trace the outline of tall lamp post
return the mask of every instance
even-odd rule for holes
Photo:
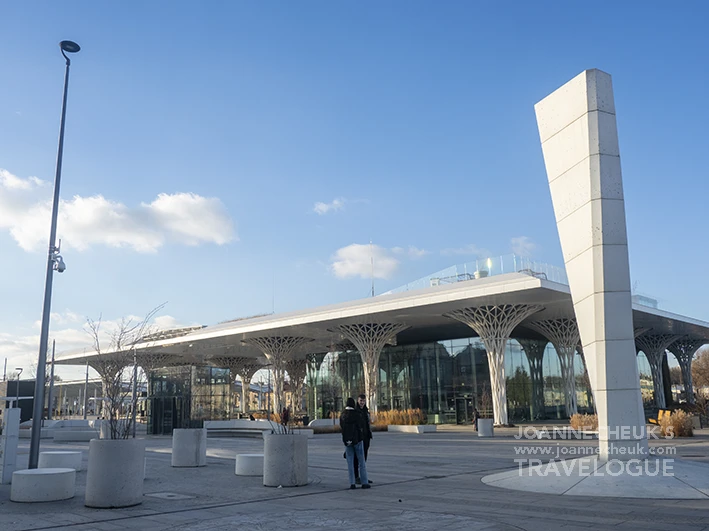
[[[63,272],[66,268],[62,258],[59,254],[60,250],[56,243],[56,235],[62,161],[69,74],[71,61],[65,53],[76,53],[80,51],[80,46],[73,41],[61,41],[59,45],[66,62],[63,96],[55,180],[47,267],[38,361],[35,387],[30,449],[28,468],[33,469],[38,467],[40,439],[44,400],[45,375],[51,305],[53,271]]]

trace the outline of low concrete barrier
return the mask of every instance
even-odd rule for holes
[[[387,429],[389,432],[410,433],[415,433],[419,434],[426,433],[431,433],[436,432],[436,425],[388,425]]]
[[[236,454],[235,470],[235,474],[242,476],[263,476],[264,454]]]
[[[334,419],[334,423],[332,419],[316,419],[309,422],[308,427],[318,427],[338,425],[339,427],[339,419]]]
[[[82,469],[82,451],[45,451],[39,453],[38,468],[42,469],[61,468],[72,468],[78,472]]]
[[[40,439],[49,439],[53,438],[54,430],[45,428],[40,429]],[[20,429],[18,434],[20,439],[31,439],[31,429]]]
[[[171,467],[199,467],[206,466],[206,450],[207,430],[203,428],[199,429],[174,429],[172,439],[172,452]]]
[[[43,502],[63,500],[73,498],[75,494],[75,487],[76,471],[72,468],[38,468],[17,471],[13,473],[10,498],[12,502]]]
[[[309,439],[315,438],[314,437],[314,431],[313,429],[305,428],[293,428],[293,433],[307,435]]]
[[[87,442],[93,439],[99,439],[99,432],[96,430],[58,429],[53,431],[53,438],[55,442]]]

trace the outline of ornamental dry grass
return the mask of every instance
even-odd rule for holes
[[[400,410],[380,411],[376,413],[376,417],[373,423],[377,426],[396,425],[419,425],[426,424],[428,419],[426,413],[419,409],[407,409],[405,410]]]
[[[583,430],[588,431],[594,431],[598,430],[598,419],[596,414],[573,414],[570,419],[570,425],[572,429],[579,431]]]
[[[675,437],[692,437],[693,433],[692,420],[690,415],[681,410],[676,410],[668,416],[663,416],[660,420],[660,431],[662,436],[670,438]]]

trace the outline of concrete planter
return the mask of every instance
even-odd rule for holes
[[[478,419],[478,437],[494,437],[494,419]]]
[[[425,433],[431,433],[436,432],[436,425],[388,425],[386,430],[390,432],[411,433],[416,433],[420,434]]]
[[[308,436],[299,434],[264,434],[264,457],[263,480],[264,486],[279,487],[292,487],[306,485],[308,481]]]
[[[103,440],[95,439],[90,441],[85,503],[86,507],[105,508],[117,508],[133,506],[142,503],[143,493],[143,483],[145,472],[145,441],[141,439]]]
[[[200,429],[174,429],[172,439],[172,456],[171,463],[172,467],[199,467],[206,466],[207,429],[202,428]]]

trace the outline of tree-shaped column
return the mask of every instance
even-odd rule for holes
[[[527,358],[530,368],[532,387],[532,419],[541,419],[545,417],[544,389],[543,384],[543,357],[548,341],[544,340],[524,339],[517,339]]]
[[[653,335],[644,333],[635,338],[636,346],[637,350],[644,352],[651,368],[653,383],[654,398],[656,407],[664,409],[666,405],[663,382],[662,364],[666,349],[680,337],[676,335],[662,334]]]
[[[526,318],[543,309],[538,305],[514,304],[506,304],[464,308],[443,315],[463,323],[470,327],[479,335],[485,346],[489,363],[495,425],[508,425],[505,369],[504,364],[505,348],[513,330],[517,326]]]
[[[307,370],[308,360],[305,358],[294,358],[286,361],[285,369],[289,376],[292,394],[292,403],[294,413],[302,410],[303,406],[303,389]]]
[[[280,414],[285,404],[283,388],[284,384],[285,365],[287,361],[293,358],[297,351],[304,345],[312,341],[310,338],[289,336],[263,336],[246,339],[246,342],[251,344],[261,350],[271,364],[271,368],[274,376],[274,403],[276,412]]]
[[[569,417],[577,413],[576,379],[574,363],[575,355],[580,339],[576,319],[559,318],[537,321],[529,323],[529,327],[534,329],[546,337],[553,345],[559,357],[563,384],[566,409]]]
[[[334,329],[355,345],[362,359],[365,381],[365,391],[369,408],[376,412],[378,405],[379,359],[384,345],[395,340],[397,334],[409,327],[403,323],[381,322],[365,322],[361,323],[339,325]]]
[[[230,389],[234,389],[238,375],[241,379],[241,413],[248,413],[250,383],[255,373],[262,368],[265,364],[261,359],[257,358],[242,356],[215,356],[209,358],[210,363],[216,367],[229,369]]]
[[[697,351],[706,341],[701,339],[684,338],[675,342],[668,348],[675,356],[680,366],[685,393],[687,402],[691,404],[695,402],[694,397],[692,377],[691,369],[691,365],[694,355]]]

